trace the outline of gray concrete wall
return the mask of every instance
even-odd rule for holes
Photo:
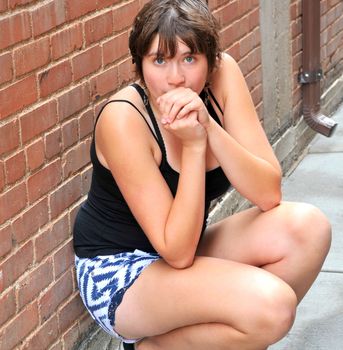
[[[260,19],[262,58],[263,88],[263,112],[264,128],[269,138],[272,142],[283,134],[284,130],[290,126],[292,122],[292,66],[290,28],[290,0],[260,0]]]

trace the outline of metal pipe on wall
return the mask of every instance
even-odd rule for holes
[[[303,26],[303,49],[302,70],[299,75],[299,81],[303,87],[303,109],[304,119],[311,128],[320,133],[328,137],[332,135],[337,125],[335,121],[324,115],[321,111],[320,99],[321,95],[321,91],[320,82],[323,77],[320,60],[320,0],[302,0]]]

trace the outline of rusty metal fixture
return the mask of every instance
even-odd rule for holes
[[[320,60],[320,0],[302,0],[303,26],[303,47],[302,70],[299,75],[299,81],[302,85],[303,97],[303,110],[304,118],[308,125],[317,132],[318,132],[328,137],[332,136],[337,124],[334,120],[324,115],[321,111],[320,99],[321,95],[321,89],[320,82],[323,77]]]

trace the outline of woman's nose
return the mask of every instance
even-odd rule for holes
[[[179,86],[183,84],[185,81],[185,77],[183,73],[178,64],[175,63],[170,65],[167,78],[168,84],[175,86]]]

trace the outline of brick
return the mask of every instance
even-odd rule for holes
[[[19,147],[19,126],[17,120],[14,120],[10,122],[1,126],[0,127],[0,154],[4,154],[10,151],[12,151],[18,147]]]
[[[51,163],[34,174],[29,177],[27,181],[28,193],[29,198],[29,202],[32,203],[43,196],[50,191],[55,188],[61,181],[61,163],[59,159]]]
[[[107,41],[103,44],[103,54],[104,64],[105,66],[109,64],[111,64],[121,58],[127,56],[129,52],[128,47],[128,32],[125,32]]]
[[[37,303],[32,303],[34,304],[29,305],[8,324],[3,330],[0,334],[0,339],[2,339],[0,345],[2,349],[9,349],[16,348],[17,345],[24,340],[29,333],[36,328],[39,322],[39,317],[38,312]]]
[[[67,302],[60,311],[59,314],[60,327],[62,332],[64,331],[72,325],[84,311],[84,306],[80,297],[78,293],[72,297],[72,299]]]
[[[57,123],[58,119],[57,112],[57,104],[55,100],[50,101],[28,113],[24,114],[20,119],[20,126],[22,137],[23,144],[24,143],[38,136],[42,133],[46,131]]]
[[[86,44],[89,45],[95,42],[97,42],[106,37],[111,35],[113,31],[113,21],[112,10],[103,13],[86,21],[84,25],[85,36]]]
[[[44,290],[49,284],[53,282],[53,272],[52,259],[49,259],[43,263],[26,275],[24,279],[21,280],[17,288],[18,292],[18,306],[19,310],[36,298],[42,290]]]
[[[248,17],[249,27],[249,31],[251,31],[255,28],[259,26],[260,20],[260,10],[261,9],[257,8],[251,12]]]
[[[35,240],[35,254],[37,261],[41,261],[45,256],[49,254],[64,241],[70,236],[70,232],[68,220],[68,215],[64,215],[63,217],[59,218],[57,222],[51,227],[42,232]]]
[[[90,161],[90,156],[89,152],[90,148],[90,141],[88,140],[85,142],[80,143],[73,148],[68,152],[67,152],[63,158],[63,179],[69,178],[69,177],[74,174],[87,165]]]
[[[87,312],[79,318],[79,324],[80,334],[80,338],[82,338],[86,335],[89,334],[90,330],[94,327],[95,323],[95,322],[89,314],[88,312]]]
[[[38,77],[40,89],[40,96],[45,97],[69,85],[72,81],[72,71],[70,61],[65,61],[58,64],[39,74]]]
[[[261,65],[260,67],[248,74],[245,78],[247,85],[250,91],[258,85],[261,84],[262,78],[262,70]]]
[[[54,0],[47,3],[48,4],[41,5],[37,8],[32,11],[33,34],[35,37],[49,31],[49,30],[54,29],[60,25],[66,22],[66,11],[64,5],[64,0]]]
[[[68,121],[62,125],[62,140],[63,150],[64,150],[75,144],[78,140],[79,139],[78,132],[78,121],[77,119],[73,119]]]
[[[11,16],[7,16],[0,21],[0,34],[1,32],[0,41],[0,50],[7,48],[20,42],[29,39],[31,36],[31,30],[29,12],[22,12]]]
[[[220,27],[224,27],[231,24],[233,21],[237,19],[238,11],[238,1],[233,1],[235,2],[231,2],[219,10],[213,13],[219,23]]]
[[[0,75],[0,85],[11,80],[12,80],[13,75],[12,56],[10,53],[6,53],[2,55],[0,55],[0,68],[1,66]]]
[[[67,12],[67,16],[68,20],[73,20],[95,10],[97,1],[93,1],[75,0],[65,0]]]
[[[252,51],[255,46],[255,39],[254,34],[255,33],[251,32],[242,39],[241,38],[240,45],[240,56],[243,57],[249,53],[251,51]]]
[[[233,25],[231,25],[229,26],[223,30],[222,31],[220,37],[220,45],[222,48],[226,48],[232,45],[236,40],[235,35],[234,37]]]
[[[5,186],[5,175],[4,164],[1,160],[0,162],[0,192],[2,192],[2,191]]]
[[[62,148],[62,139],[61,130],[62,129],[58,128],[45,135],[45,155],[47,159],[50,159],[57,155],[61,152]]]
[[[21,349],[23,350],[44,349],[50,349],[50,345],[54,343],[59,336],[59,332],[57,316],[54,316],[46,322],[40,327],[35,331],[34,335],[25,341],[25,343]],[[70,347],[66,349],[71,349]]]
[[[94,126],[94,115],[93,110],[88,110],[79,117],[79,136],[81,141],[83,138],[88,136],[92,134]]]
[[[3,288],[5,289],[10,286],[29,268],[33,261],[33,245],[31,240],[18,250],[0,265],[0,271],[2,272],[3,280]]]
[[[73,26],[65,29],[52,35],[51,40],[52,60],[56,60],[74,51],[81,49],[83,42],[82,32],[82,28],[81,24],[77,24]]]
[[[57,278],[74,265],[74,259],[75,255],[74,254],[73,243],[71,240],[56,252],[53,258],[54,260],[55,271],[56,277]]]
[[[91,95],[93,100],[98,100],[103,96],[114,91],[118,83],[118,71],[117,67],[113,67],[101,73],[90,79],[91,93]]]
[[[69,91],[58,98],[58,113],[61,121],[62,120],[70,116],[88,106],[90,102],[90,93],[88,83],[83,84],[78,86]]]
[[[79,175],[70,180],[64,184],[50,195],[50,202],[51,218],[53,219],[62,213],[66,209],[79,199],[81,196],[81,179]]]
[[[37,0],[9,0],[8,3],[9,3],[9,7],[12,9],[13,9],[20,6],[26,5],[30,3],[32,3]]]
[[[227,0],[208,0],[207,2],[209,6],[210,9],[212,10],[219,7],[220,6],[224,4]]]
[[[87,169],[81,174],[82,178],[82,195],[86,195],[89,191],[91,183],[92,175],[92,167],[88,168],[90,169]]]
[[[225,51],[231,56],[238,62],[239,62],[241,58],[240,53],[240,43],[238,42],[236,42]]]
[[[26,157],[27,161],[28,171],[31,172],[37,169],[43,165],[45,160],[45,153],[44,140],[41,138],[32,144],[26,147]]]
[[[114,31],[120,31],[131,26],[133,22],[134,18],[137,14],[139,10],[139,2],[137,1],[133,1],[126,3],[121,6],[117,7],[113,10]]]
[[[135,72],[134,67],[132,64],[132,63],[131,59],[127,59],[118,66],[118,82],[119,86],[123,86],[122,85],[127,83],[135,78]]]
[[[98,10],[103,8],[108,7],[115,4],[119,3],[122,0],[98,0],[97,3],[97,8]]]
[[[8,185],[14,183],[19,180],[24,176],[26,172],[26,168],[25,155],[23,151],[19,151],[19,152],[15,154],[9,158],[5,161],[5,168],[6,182]]]
[[[68,298],[72,293],[73,286],[72,275],[70,271],[64,275],[44,292],[42,296],[40,297],[39,302],[40,314],[43,322],[56,312],[56,310],[62,302]]]
[[[0,311],[1,309],[0,318],[0,327],[15,315],[16,310],[15,293],[13,288],[6,293],[1,294],[0,299]],[[1,340],[0,343],[1,345]]]
[[[24,183],[20,183],[7,191],[0,195],[0,209],[1,207],[0,216],[0,225],[4,223],[7,220],[11,218],[21,211],[21,210],[25,208],[27,199],[26,196],[26,189]]]
[[[44,199],[33,206],[20,215],[21,216],[13,222],[12,226],[13,232],[13,238],[17,244],[27,239],[34,234],[37,230],[48,222],[49,218],[48,206],[47,199]]]
[[[6,11],[8,7],[7,6],[7,0],[0,0],[0,13]]]
[[[72,64],[74,76],[74,81],[77,81],[86,76],[97,71],[101,67],[102,63],[101,50],[100,46],[95,46],[90,48],[75,56],[72,60]]]
[[[8,225],[6,226],[1,228],[0,231],[0,258],[3,257],[9,253],[11,253],[10,252],[12,248],[12,229],[10,225]],[[1,311],[1,306],[0,309]]]
[[[1,90],[0,91],[0,120],[12,114],[33,103],[37,100],[37,91],[36,80],[35,76],[29,76]]]
[[[59,342],[55,344],[51,347],[50,346],[49,350],[61,350],[65,349],[63,344],[61,340]]]
[[[78,323],[75,323],[71,328],[67,330],[63,336],[64,344],[66,349],[73,349],[78,342],[78,340],[80,336],[79,332],[79,328]]]
[[[251,1],[238,1],[238,13],[240,17],[241,17],[247,13],[252,9],[253,5]]]
[[[14,51],[14,63],[16,71],[16,75],[19,76],[32,71],[47,64],[50,60],[50,42],[49,38],[43,38],[45,39],[38,40],[21,47]]]
[[[262,100],[262,95],[263,93],[261,85],[260,85],[256,87],[251,91],[251,94],[253,101],[256,107]]]

